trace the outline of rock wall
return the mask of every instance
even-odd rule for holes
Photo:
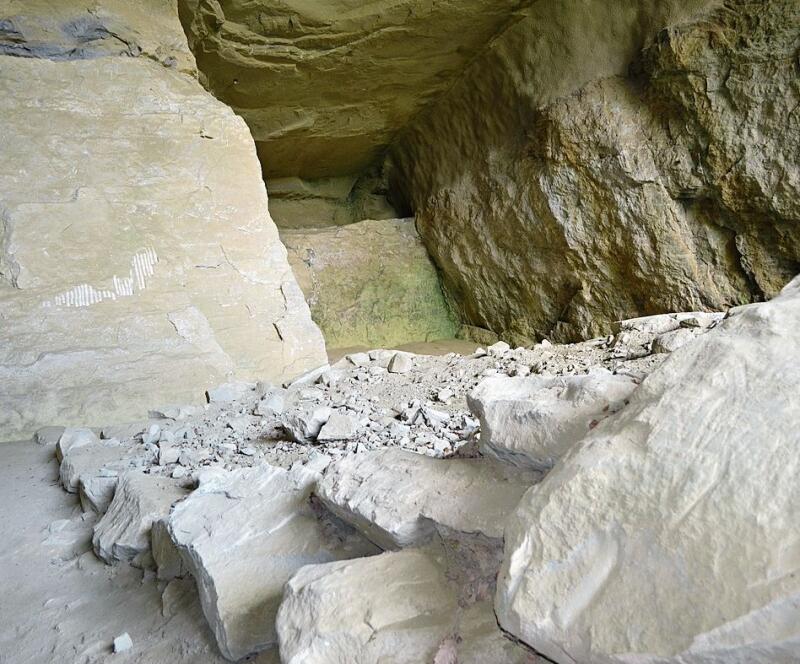
[[[253,142],[244,122],[210,95],[188,73],[194,69],[172,2],[78,4],[51,10],[50,3],[26,3],[0,4],[0,141],[5,157],[0,163],[0,440],[30,435],[32,428],[54,422],[84,424],[140,418],[153,403],[197,402],[206,388],[231,377],[279,379],[325,362],[324,344],[287,262],[286,254],[267,210],[267,198]]]
[[[399,137],[392,152],[393,186],[415,211],[419,228],[463,321],[518,341],[545,336],[562,340],[605,333],[613,320],[668,311],[716,309],[773,296],[800,268],[800,143],[800,59],[800,5],[793,0],[639,3],[574,0],[560,3],[536,3],[468,67],[458,83]]]
[[[455,337],[457,326],[443,295],[436,271],[411,219],[387,220],[369,220],[337,228],[282,231],[281,236],[288,249],[289,261],[306,296],[314,319],[322,329],[329,347],[346,347],[366,344],[371,347],[389,347],[410,342],[435,340]]]

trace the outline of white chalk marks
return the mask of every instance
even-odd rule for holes
[[[80,284],[67,291],[58,294],[52,300],[43,302],[44,307],[58,306],[75,307],[84,307],[99,303],[105,300],[115,300],[119,297],[127,297],[146,289],[149,278],[153,276],[158,257],[154,249],[148,248],[135,254],[131,260],[131,265],[128,276],[120,277],[116,275],[112,275],[110,288],[97,288],[88,284]]]

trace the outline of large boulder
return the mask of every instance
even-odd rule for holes
[[[507,525],[505,559],[498,582],[496,609],[501,626],[559,664],[578,662],[661,664],[761,664],[796,661],[800,648],[800,561],[795,517],[800,511],[799,394],[800,320],[800,281],[798,277],[772,302],[740,308],[714,330],[673,353],[635,392],[629,405],[613,419],[609,419],[562,459],[542,483],[527,493]]]
[[[637,383],[627,376],[614,374],[604,369],[596,369],[585,375],[517,377],[497,376],[486,378],[468,396],[468,405],[481,422],[481,448],[484,453],[513,464],[542,469],[548,468],[603,419],[620,410],[637,387]]]
[[[96,555],[110,565],[116,561],[132,561],[137,555],[149,553],[151,548],[150,540],[151,528],[154,522],[167,515],[173,504],[185,497],[188,492],[171,479],[133,471],[121,475],[112,501],[105,514],[95,526],[92,542]]]
[[[288,664],[417,664],[433,661],[442,643],[454,630],[457,607],[456,596],[446,579],[441,564],[424,552],[415,549],[354,560],[307,566],[299,570],[286,584],[285,595],[278,614],[277,625],[282,661]]]
[[[423,545],[429,541],[439,526],[457,533],[472,534],[495,540],[502,538],[505,518],[514,508],[525,491],[540,478],[537,474],[517,471],[489,461],[480,459],[458,459],[440,460],[395,448],[345,456],[330,466],[315,490],[316,495],[328,509],[363,532],[368,538],[383,548],[392,549]]]
[[[0,165],[0,440],[22,438],[42,424],[109,423],[142,418],[149,403],[200,402],[205,388],[233,377],[282,379],[325,362],[324,343],[293,276],[267,207],[267,196],[252,138],[243,121],[206,91],[193,76],[185,40],[182,48],[169,46],[182,34],[173,2],[148,1],[134,6],[117,0],[60,6],[39,1],[13,3],[0,28],[0,142],[7,157]],[[152,41],[160,31],[165,41],[161,50]]]
[[[324,458],[318,457],[310,466],[289,471],[266,465],[226,472],[207,472],[200,477],[200,485],[190,496],[175,507],[169,517],[168,530],[186,566],[196,580],[204,613],[213,631],[222,654],[232,661],[277,644],[274,620],[286,581],[304,565],[375,553],[377,549],[351,531],[338,530],[318,519],[309,500]]]

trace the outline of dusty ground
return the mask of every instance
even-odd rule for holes
[[[58,467],[51,450],[30,442],[0,443],[3,460],[0,470],[0,533],[0,578],[3,584],[0,605],[0,664],[92,664],[101,662],[155,664],[213,664],[225,662],[218,652],[199,605],[193,580],[162,584],[129,566],[107,567],[92,554],[90,543],[92,521],[84,521],[76,496],[66,494],[58,483]],[[111,646],[113,638],[127,631],[134,641],[130,652],[113,655]],[[266,664],[278,661],[267,654],[250,661]]]

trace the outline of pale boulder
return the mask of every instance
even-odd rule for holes
[[[97,441],[88,445],[73,447],[65,455],[59,467],[59,475],[61,483],[65,490],[71,493],[78,493],[82,482],[89,486],[92,478],[112,478],[137,464],[146,454],[146,450],[132,450],[130,445],[124,445],[116,441]]]
[[[456,596],[448,585],[441,564],[423,551],[407,550],[358,559],[303,567],[286,584],[284,599],[278,613],[277,624],[282,662],[289,664],[416,664],[433,662],[442,642],[453,632],[457,607]]]
[[[458,533],[480,535],[496,540],[502,538],[505,519],[528,488],[538,480],[538,475],[507,468],[490,460],[476,459],[436,459],[395,448],[391,448],[347,456],[331,464],[314,492],[329,510],[364,533],[371,540],[386,550],[422,545],[429,541],[439,526]]]
[[[527,493],[507,525],[505,558],[498,582],[496,609],[501,626],[559,664],[590,662],[613,664],[770,664],[796,661],[800,648],[800,560],[795,519],[800,510],[800,456],[798,452],[800,373],[795,359],[800,357],[800,277],[771,302],[740,308],[717,328],[672,354],[641,386],[621,413],[591,434],[558,463],[542,484]]]
[[[468,405],[481,422],[481,448],[484,453],[512,464],[542,469],[548,468],[602,420],[622,408],[638,385],[629,377],[613,374],[602,368],[585,375],[516,377],[496,376],[485,379],[468,396]]]

